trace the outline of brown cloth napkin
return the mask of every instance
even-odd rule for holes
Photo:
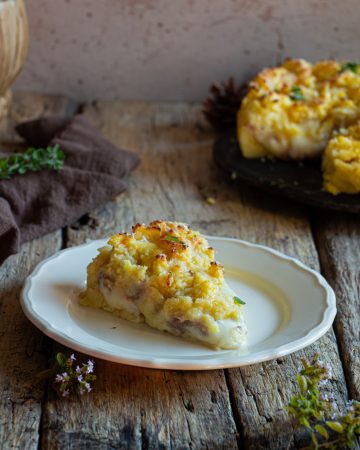
[[[125,178],[139,163],[138,157],[126,151],[116,148],[108,141],[83,116],[79,115],[72,118],[54,117],[25,122],[16,127],[17,132],[24,138],[29,146],[40,147],[58,144],[65,154],[65,164],[61,171],[46,170],[17,175],[8,180],[0,180],[0,265],[10,254],[15,254],[23,243],[70,224],[94,208],[108,201],[126,189]]]

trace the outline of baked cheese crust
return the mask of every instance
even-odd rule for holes
[[[354,63],[340,63],[336,61],[327,60],[312,64],[302,59],[288,59],[281,66],[265,69],[251,82],[249,91],[243,101],[238,113],[237,124],[238,139],[244,157],[249,158],[271,157],[297,160],[319,157],[324,150],[334,130],[354,124],[360,117],[360,68]]]
[[[341,193],[355,194],[360,192],[360,123],[345,129],[340,129],[331,139],[324,153],[322,163],[324,182],[324,188],[329,192],[335,195]]]
[[[246,341],[246,328],[244,323],[242,302],[225,282],[223,267],[214,260],[214,250],[201,235],[184,224],[174,222],[154,221],[147,226],[140,224],[134,226],[131,234],[121,233],[113,236],[89,265],[87,271],[87,288],[80,296],[81,304],[106,310],[125,319],[136,322],[146,322],[149,326],[176,335],[201,342],[215,348],[237,348]]]

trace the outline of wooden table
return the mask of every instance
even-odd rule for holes
[[[327,388],[341,406],[350,397],[359,399],[360,379],[359,328],[360,250],[360,223],[357,217],[314,211],[243,188],[240,192],[224,182],[211,161],[213,136],[204,123],[198,105],[97,102],[81,106],[64,98],[19,93],[15,98],[8,118],[0,124],[0,135],[3,142],[12,144],[18,140],[13,131],[14,124],[22,120],[55,114],[73,114],[80,109],[117,145],[135,151],[141,158],[142,164],[131,177],[127,192],[63,230],[59,230],[23,246],[20,253],[8,259],[0,269],[0,447],[4,449],[131,449],[228,448],[273,449],[297,448],[302,445],[302,434],[295,430],[283,408],[295,391],[294,379],[302,357],[319,352],[323,360],[333,366],[334,374]],[[96,360],[96,371],[98,378],[93,392],[78,399],[59,399],[45,383],[34,386],[34,375],[48,367],[48,359],[60,347],[35,328],[25,317],[19,305],[19,293],[25,278],[38,262],[62,248],[80,244],[87,239],[96,238],[129,229],[135,222],[147,222],[156,218],[173,219],[190,223],[193,227],[211,235],[231,236],[271,246],[299,259],[311,267],[322,272],[335,289],[339,310],[333,329],[313,345],[288,357],[248,367],[204,372],[190,372],[155,370],[132,367]],[[215,197],[216,203],[210,206],[205,200],[207,196]]]

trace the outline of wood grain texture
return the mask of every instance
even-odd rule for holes
[[[46,403],[43,424],[43,449],[64,448],[135,448],[236,448],[238,436],[232,414],[229,395],[223,371],[205,372],[175,372],[128,367],[101,361],[96,361],[98,380],[93,396],[82,397],[81,403],[60,401],[53,397]],[[108,235],[122,229],[130,230],[135,221],[148,221],[156,217],[169,215],[169,208],[160,168],[145,167],[143,162],[141,168],[132,175],[129,190],[107,205],[93,212],[67,229],[67,246],[78,244],[87,239]],[[124,104],[123,109],[128,115],[122,119],[115,113],[111,122],[95,109],[87,109],[88,116],[94,121],[94,112],[98,124],[110,125],[109,131],[103,125],[102,130],[118,144],[125,148],[148,152],[157,130],[152,121],[157,120],[156,107],[148,105],[130,105],[129,110]],[[178,128],[178,111],[175,107],[173,118],[165,109],[163,113],[166,120],[170,117]],[[151,203],[143,210],[144,201],[138,202],[144,191],[151,197]],[[118,130],[121,140],[114,138],[110,133]],[[164,131],[168,135],[168,125],[166,121]],[[188,129],[188,139],[194,139]],[[186,113],[188,107],[180,106]],[[151,182],[154,175],[156,186]],[[154,173],[155,168],[160,176]],[[197,143],[191,143],[195,148]]]
[[[316,216],[314,222],[314,230],[323,273],[329,281],[336,293],[338,313],[334,324],[349,390],[350,398],[360,400],[360,219],[347,215],[336,216],[323,213]]]
[[[0,353],[1,357],[0,372],[0,448],[7,449],[37,449],[39,442],[39,432],[41,416],[41,407],[44,396],[44,384],[34,385],[35,374],[47,367],[48,351],[48,339],[32,325],[22,312],[19,302],[19,294],[25,278],[40,261],[61,248],[61,232],[57,231],[25,245],[21,249],[20,253],[9,258],[5,262],[0,268]],[[19,119],[24,120],[34,118],[41,114],[60,114],[64,113],[66,101],[59,99],[50,99],[43,96],[33,95],[26,95],[25,97],[15,96],[12,105],[9,118],[1,123],[1,148],[3,140],[11,143],[13,135],[12,125]]]
[[[0,268],[0,351],[2,364],[0,366],[0,448],[13,449],[36,449],[38,445],[41,414],[41,406],[44,395],[44,383],[35,385],[35,375],[47,367],[48,351],[48,339],[32,325],[22,312],[19,302],[20,291],[25,278],[33,269],[38,262],[60,249],[61,245],[61,232],[56,232],[45,237],[24,245],[20,253],[9,258]]]
[[[99,379],[94,396],[84,397],[80,402],[63,402],[51,397],[46,404],[44,416],[43,448],[82,448],[85,444],[91,448],[220,448],[236,448],[239,442],[243,448],[285,449],[301,446],[301,436],[294,432],[283,408],[295,390],[293,381],[302,356],[310,356],[316,351],[320,352],[324,361],[332,364],[335,373],[327,389],[342,405],[348,396],[334,333],[331,331],[314,345],[289,357],[270,362],[233,370],[197,373],[139,369],[97,361]],[[224,182],[211,162],[211,152],[213,137],[201,120],[198,106],[157,104],[133,104],[97,102],[85,108],[86,115],[116,144],[137,153],[141,158],[141,164],[129,181],[129,190],[104,207],[92,212],[67,230],[67,245],[78,244],[89,238],[105,236],[117,231],[130,230],[130,225],[159,218],[183,221],[208,234],[238,237],[250,241],[270,245],[298,258],[315,269],[320,269],[306,211],[244,188],[237,192]],[[205,200],[210,196],[216,198],[216,203],[210,206]]]
[[[44,412],[42,449],[108,449],[127,448],[131,449],[152,448],[225,448],[236,448],[236,429],[231,414],[230,405],[223,372],[218,370],[210,375],[198,372],[173,372],[136,368],[96,360],[96,371],[98,378],[93,393],[78,400],[70,401],[59,400],[53,396],[48,399]]]

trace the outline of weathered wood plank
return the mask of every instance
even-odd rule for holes
[[[123,366],[97,360],[97,369],[98,381],[93,395],[84,397],[78,402],[65,402],[52,397],[46,402],[43,424],[43,449],[64,448],[92,448],[96,449],[115,448],[237,448],[236,428],[232,415],[230,401],[223,370],[205,373],[197,372],[170,372]],[[91,213],[87,220],[79,221],[67,230],[67,244],[72,245],[80,243],[87,239],[106,235],[122,229],[129,230],[136,221],[148,221],[168,214],[168,202],[162,185],[152,186],[151,175],[144,165],[132,177],[130,190],[115,201]],[[153,138],[153,106],[139,106],[141,112],[130,118],[129,126],[126,117],[121,118],[125,124],[118,129],[122,138],[121,145],[128,148],[147,152]],[[151,202],[144,211],[137,199],[145,192],[149,195],[153,188],[157,190]],[[110,131],[120,125],[112,121]],[[136,128],[135,124],[144,122],[143,127]],[[99,119],[108,120],[99,113]]]
[[[22,311],[19,302],[19,295],[24,279],[33,269],[38,262],[61,248],[61,232],[55,232],[23,246],[20,253],[9,258],[5,262],[0,268],[0,353],[1,357],[0,372],[0,448],[9,449],[37,449],[39,441],[39,430],[41,418],[41,406],[44,395],[44,384],[34,385],[34,375],[47,366],[48,352],[48,339],[41,333],[27,320]],[[18,121],[35,118],[39,115],[64,113],[66,104],[64,99],[28,94],[24,97],[15,95],[11,108],[9,118],[0,123],[1,147],[3,140],[13,145],[14,141],[13,125]]]
[[[107,413],[94,418],[93,413],[97,400],[89,396],[82,400],[82,414],[79,418],[78,405],[70,403],[68,407],[54,399],[47,404],[44,420],[44,447],[49,449],[51,443],[56,442],[59,448],[75,448],[81,439],[72,435],[72,430],[81,430],[85,439],[91,427],[96,427],[94,447],[101,444],[102,448],[111,448],[114,442],[126,444],[131,429],[131,447],[200,448],[236,447],[235,428],[230,406],[235,417],[242,444],[247,448],[265,448],[278,449],[297,446],[299,439],[282,409],[294,391],[293,381],[302,355],[310,356],[316,351],[320,352],[325,362],[331,362],[335,373],[328,389],[341,404],[346,398],[346,387],[334,335],[331,331],[323,339],[306,350],[280,360],[239,369],[201,373],[188,373],[155,371],[117,366],[100,362],[99,389],[111,389],[111,395],[101,395],[101,402]],[[137,151],[141,158],[141,165],[131,178],[129,191],[107,206],[91,213],[89,217],[68,230],[68,245],[79,243],[87,239],[130,228],[130,224],[160,218],[184,221],[208,234],[232,236],[270,245],[296,257],[315,268],[320,268],[306,212],[298,207],[291,207],[245,188],[240,193],[234,191],[222,180],[211,162],[212,135],[205,129],[199,115],[199,107],[182,105],[124,104],[115,103],[97,103],[84,109],[86,113],[115,144]],[[132,391],[122,385],[114,388],[103,380],[110,378],[114,372],[120,376],[125,373],[128,381],[140,380],[135,386],[142,399],[140,404]],[[167,377],[168,385],[157,386],[155,393],[150,389],[160,377]],[[208,412],[215,407],[211,398],[217,398],[217,418]],[[210,205],[204,201],[209,196],[216,197],[216,205]],[[127,428],[114,428],[114,416],[121,425]],[[123,409],[118,413],[117,401],[122,401]],[[160,426],[165,423],[167,431],[161,432]],[[177,401],[181,394],[186,402]]]
[[[25,277],[30,273],[37,263],[61,248],[61,232],[57,232],[24,245],[19,254],[11,257],[0,267],[0,351],[2,363],[0,367],[0,448],[19,449],[36,449],[38,445],[41,414],[41,406],[44,394],[44,383],[34,385],[35,375],[47,366],[48,352],[48,339],[30,323],[23,313],[19,303],[19,295]]]
[[[229,383],[237,409],[238,418],[243,430],[243,437],[246,448],[274,448],[278,449],[296,446],[301,435],[294,432],[292,425],[283,409],[294,392],[294,380],[302,357],[310,358],[314,353],[319,352],[324,362],[330,364],[335,371],[327,393],[335,398],[341,406],[347,398],[347,391],[334,333],[331,331],[313,345],[288,357],[265,363],[242,368],[229,370]],[[270,246],[299,259],[314,269],[319,271],[319,263],[309,224],[305,214],[301,214],[301,210],[293,211],[290,217],[285,209],[284,214],[279,214],[277,201],[257,195],[257,204],[269,207],[268,216],[265,221],[264,210],[260,213],[263,218],[255,211],[251,212],[251,216],[247,227],[242,228],[241,237],[246,240],[254,241],[254,227],[256,230],[255,241]],[[303,446],[303,442],[298,445]]]
[[[360,220],[358,216],[343,215],[339,216],[323,212],[315,217],[314,224],[314,229],[322,270],[332,286],[336,294],[338,312],[334,326],[343,363],[350,397],[359,400],[360,396]]]
[[[71,402],[51,396],[46,403],[44,416],[42,449],[98,449],[127,448],[131,449],[152,448],[228,448],[236,448],[236,431],[231,416],[228,395],[222,371],[213,372],[211,377],[203,373],[167,372],[159,370],[149,370],[100,361],[96,361],[96,371],[98,378],[93,393]]]

